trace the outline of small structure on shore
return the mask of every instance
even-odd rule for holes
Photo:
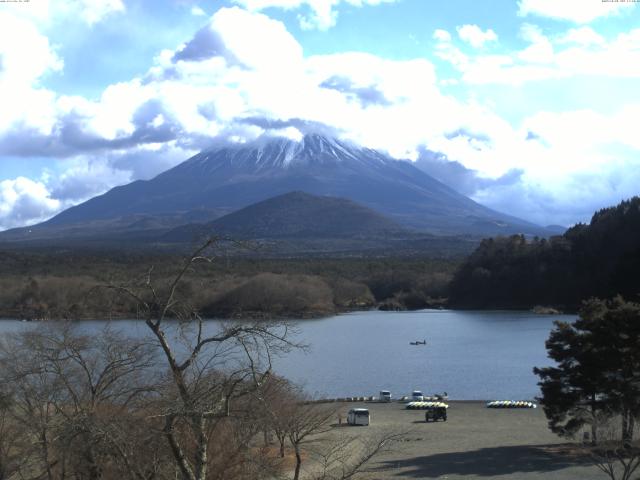
[[[362,408],[354,408],[348,411],[347,420],[348,425],[354,425],[368,426],[370,423],[370,414],[368,409]]]

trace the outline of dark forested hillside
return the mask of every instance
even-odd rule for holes
[[[594,214],[589,225],[579,224],[568,230],[564,235],[545,239],[528,240],[519,235],[486,239],[459,269],[451,285],[450,296],[451,304],[458,307],[483,308],[530,308],[536,305],[553,305],[569,310],[575,310],[582,300],[593,296],[609,298],[619,293],[628,298],[637,298],[640,292],[640,197],[635,197],[614,207],[603,209]]]
[[[162,238],[166,240],[191,240],[199,228],[204,237],[213,233],[239,239],[244,238],[254,240],[266,238],[307,238],[378,237],[396,234],[410,237],[411,233],[395,222],[368,208],[346,199],[312,195],[301,192],[290,192],[251,205],[206,224],[190,224],[175,228]]]

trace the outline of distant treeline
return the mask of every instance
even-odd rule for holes
[[[520,235],[485,239],[469,257],[425,257],[284,258],[233,257],[222,251],[214,255],[214,260],[190,273],[181,286],[181,295],[206,317],[270,318],[302,318],[329,315],[347,310],[376,308],[393,310],[416,309],[431,307],[529,309],[538,305],[554,307],[564,311],[577,311],[582,301],[591,297],[610,298],[618,294],[634,301],[640,293],[640,198],[635,198],[595,213],[589,225],[578,224],[561,236],[531,239]],[[0,252],[0,317],[25,318],[135,318],[137,313],[135,304],[96,286],[129,284],[149,274],[160,283],[174,276],[184,258],[177,255],[144,254],[118,251],[89,252],[88,251]]]
[[[375,308],[392,309],[415,309],[442,304],[448,285],[459,262],[454,259],[404,258],[338,259],[267,259],[226,257],[221,254],[210,264],[203,264],[189,274],[181,286],[180,295],[204,316],[249,318],[264,317],[316,317],[350,310]],[[136,304],[108,289],[94,287],[108,285],[124,285],[144,279],[148,273],[160,284],[166,283],[181,266],[182,257],[127,255],[105,252],[98,254],[62,252],[36,253],[0,253],[0,317],[35,319],[137,318]]]
[[[608,298],[620,294],[629,299],[637,299],[640,291],[640,197],[635,197],[614,207],[603,209],[594,214],[589,225],[579,224],[571,228],[562,236],[529,240],[520,235],[486,239],[462,265],[454,277],[449,290],[449,304],[455,307],[470,308],[531,308],[537,305],[554,306],[569,311],[576,311],[583,300],[593,297]]]

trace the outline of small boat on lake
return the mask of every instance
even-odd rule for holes
[[[422,340],[424,341],[409,341],[410,345],[426,345],[426,340]]]

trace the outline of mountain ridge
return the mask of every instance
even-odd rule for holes
[[[280,137],[263,138],[247,144],[224,144],[204,151],[149,180],[140,180],[118,187],[62,212],[51,219],[36,226],[5,232],[0,238],[18,239],[38,235],[44,238],[72,227],[76,230],[98,230],[97,224],[109,224],[130,216],[146,217],[151,225],[156,217],[173,218],[167,228],[190,222],[180,220],[181,215],[196,211],[209,212],[211,220],[258,202],[293,191],[302,191],[312,195],[346,198],[373,210],[408,228],[439,235],[473,235],[477,236],[519,233],[544,236],[549,233],[543,227],[484,207],[424,173],[407,161],[397,160],[377,151],[359,147],[339,140],[312,134],[298,142]]]

